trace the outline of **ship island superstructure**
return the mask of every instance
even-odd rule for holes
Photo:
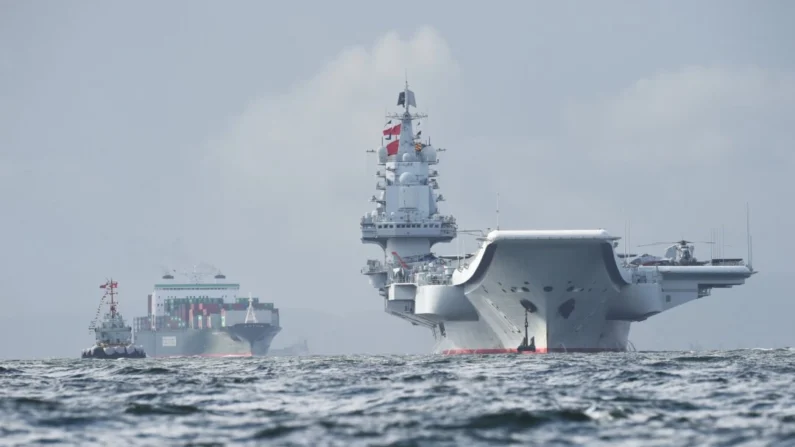
[[[406,86],[397,98],[404,111],[389,115],[383,134],[384,143],[375,152],[383,169],[376,172],[375,209],[361,218],[361,242],[379,245],[384,251],[384,260],[370,259],[362,271],[384,299],[385,312],[430,329],[436,339],[435,352],[447,354],[470,353],[625,351],[632,348],[628,338],[630,325],[680,305],[710,295],[713,289],[742,285],[755,272],[750,264],[750,230],[748,264],[741,259],[713,259],[699,262],[693,255],[695,247],[688,241],[673,242],[664,257],[628,255],[617,250],[620,239],[601,229],[571,230],[493,230],[482,232],[477,252],[460,256],[436,256],[431,250],[435,243],[452,241],[460,232],[454,217],[441,214],[436,204],[444,199],[438,192],[437,149],[420,138],[420,132],[414,133],[413,122],[427,116],[409,111],[416,106],[415,94]]]
[[[268,353],[272,340],[281,330],[279,323],[279,311],[271,302],[261,302],[260,298],[251,296],[245,297],[238,296],[241,284],[228,281],[223,273],[216,272],[210,281],[205,280],[207,273],[183,274],[188,279],[176,279],[172,273],[166,273],[148,296],[146,316],[135,318],[134,323],[136,341],[145,347],[150,357],[198,356],[221,357],[250,356],[264,356]]]

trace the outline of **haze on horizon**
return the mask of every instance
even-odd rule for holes
[[[496,194],[500,193],[500,226],[505,229],[603,228],[620,237],[631,222],[631,245],[678,239],[707,240],[712,229],[725,229],[726,256],[746,256],[745,205],[750,202],[756,274],[748,282],[635,324],[629,337],[638,349],[724,349],[794,346],[792,273],[795,173],[795,4],[780,1],[628,2],[511,2],[480,10],[406,1],[409,21],[381,3],[355,1],[307,5],[246,2],[179,1],[160,3],[6,1],[0,4],[0,301],[0,358],[75,357],[93,341],[87,329],[101,297],[99,284],[111,276],[120,283],[121,310],[127,320],[145,313],[146,297],[165,268],[187,268],[202,261],[217,267],[248,291],[281,308],[283,330],[273,344],[279,348],[305,336],[314,354],[428,353],[433,341],[430,332],[384,314],[382,300],[359,272],[367,259],[381,256],[377,247],[360,243],[358,222],[375,190],[375,159],[364,151],[378,146],[385,110],[392,110],[407,73],[420,110],[429,114],[422,131],[445,149],[438,167],[443,212],[455,215],[462,229],[495,227]],[[463,242],[435,246],[437,254],[475,250],[475,241],[463,235]],[[700,245],[695,256],[709,256],[709,246]],[[661,255],[665,246],[646,250]]]

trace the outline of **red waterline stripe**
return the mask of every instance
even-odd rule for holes
[[[515,348],[487,348],[485,349],[454,349],[441,351],[441,354],[446,355],[479,354],[504,354],[508,353],[517,354],[534,354],[557,353],[586,353],[609,352],[624,352],[623,350],[612,348],[538,348],[534,351],[524,351],[520,352]]]

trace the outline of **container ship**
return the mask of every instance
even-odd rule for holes
[[[266,356],[273,339],[281,330],[279,323],[279,312],[273,303],[261,302],[258,297],[239,297],[240,284],[226,281],[226,276],[219,272],[213,276],[213,281],[204,281],[199,274],[187,275],[189,280],[175,280],[174,275],[166,273],[148,296],[147,316],[134,318],[135,343],[142,346],[149,357],[178,357],[182,356],[233,357]]]

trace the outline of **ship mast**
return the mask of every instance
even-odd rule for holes
[[[97,327],[97,321],[100,315],[102,305],[107,297],[110,296],[110,311],[111,319],[116,318],[118,302],[114,300],[116,294],[115,290],[119,284],[111,279],[99,286],[101,289],[105,289],[105,293],[103,294],[94,319],[90,325],[89,330],[91,331],[95,331]]]
[[[249,293],[248,306],[247,312],[244,323],[257,323],[257,320],[255,314],[254,315],[253,300],[251,294],[252,293]]]
[[[111,279],[104,285],[106,289],[106,294],[110,296],[110,309],[111,319],[115,319],[117,312],[117,304],[118,304],[115,300],[117,283]]]

